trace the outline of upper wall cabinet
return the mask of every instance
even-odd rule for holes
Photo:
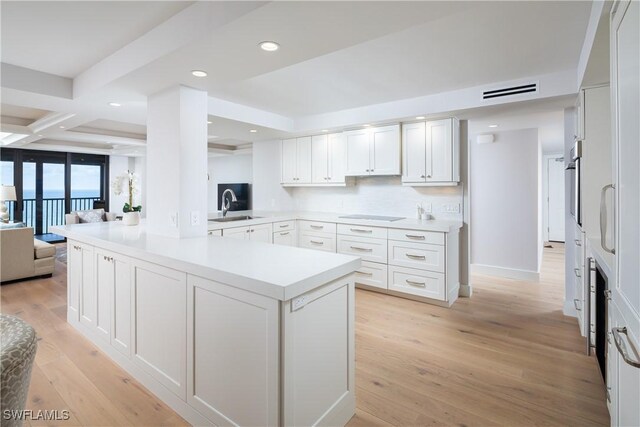
[[[344,140],[342,133],[336,133],[334,134],[313,136],[311,140],[312,152],[311,156],[312,160],[311,170],[312,176],[312,184],[331,185],[345,185],[344,160],[345,155]]]
[[[407,185],[418,186],[433,186],[456,185],[460,181],[459,158],[459,122],[455,117],[441,120],[404,124],[402,128],[402,141],[403,153],[402,157],[403,169],[402,182]]]
[[[310,184],[312,180],[312,164],[311,151],[312,144],[311,137],[304,137],[300,138],[294,138],[281,141],[281,148],[282,160],[281,165],[282,169],[281,178],[281,183],[290,185],[303,184]]]
[[[345,176],[388,175],[400,175],[400,129],[399,125],[390,125],[392,126],[375,127],[344,132],[346,161]]]

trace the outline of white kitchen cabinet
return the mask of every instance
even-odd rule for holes
[[[392,125],[390,126],[374,127],[344,132],[346,155],[346,176],[385,175],[400,175],[400,129],[399,125]]]
[[[388,286],[389,290],[445,301],[446,297],[446,288],[445,275],[441,273],[397,266],[389,265],[388,270]]]
[[[177,271],[141,260],[133,260],[134,325],[133,349],[133,362],[183,400],[186,400],[186,310],[187,302],[186,273]]]
[[[111,313],[113,288],[115,281],[115,276],[114,259],[107,253],[96,248],[95,253],[95,274],[97,302],[96,329],[100,337],[107,341],[110,341],[111,331]]]
[[[96,324],[97,308],[97,289],[94,271],[94,251],[92,246],[76,243],[74,249],[78,254],[81,267],[81,271],[77,274],[79,278],[79,319],[80,323],[90,328],[94,328]]]
[[[71,321],[79,322],[80,292],[83,274],[82,250],[80,245],[76,241],[69,240],[67,244],[68,267],[67,268],[67,318],[70,323]]]
[[[273,243],[279,245],[290,246],[294,247],[296,244],[295,229],[290,231],[277,231],[273,233]]]
[[[259,241],[267,243],[272,243],[272,223],[264,224],[240,227],[227,228],[223,230],[223,237],[233,238],[243,240]]]
[[[207,236],[216,236],[221,237],[222,235],[222,230],[220,229],[216,230],[208,230],[207,234],[209,235]]]
[[[612,394],[616,400],[612,405],[616,412],[611,419],[621,426],[640,426],[640,338],[640,254],[640,180],[640,122],[638,118],[640,111],[640,93],[638,79],[640,75],[640,3],[636,1],[619,1],[613,5],[611,17],[611,69],[612,85],[613,131],[615,191],[615,242],[613,250],[615,254],[615,277],[611,286],[613,304],[615,308],[612,335],[617,366],[615,390]]]
[[[363,285],[386,290],[388,288],[387,281],[388,267],[386,263],[369,262],[363,260],[361,268],[355,272],[355,283],[358,285]]]
[[[309,184],[312,180],[312,160],[311,156],[312,150],[311,137],[303,137],[284,140],[281,143],[281,184]]]
[[[410,185],[456,185],[459,181],[459,122],[455,117],[441,120],[407,124],[403,126],[403,171],[402,182]]]
[[[344,156],[344,149],[343,136],[340,132],[335,134],[312,136],[312,183],[325,185],[338,184],[345,185]]]

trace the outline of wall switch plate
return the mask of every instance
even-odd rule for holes
[[[175,227],[179,226],[178,225],[178,214],[176,211],[175,213],[171,213],[169,216],[169,222],[170,226]]]
[[[196,226],[200,225],[200,216],[199,211],[191,211],[190,216],[191,226]]]

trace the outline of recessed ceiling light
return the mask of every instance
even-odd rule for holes
[[[205,71],[201,70],[192,70],[191,73],[193,76],[200,77],[205,77],[209,74]]]
[[[496,128],[499,126],[496,124],[492,124],[487,127],[491,128]]]
[[[366,127],[370,127],[372,125],[368,124],[365,124],[362,126]]]
[[[114,102],[109,102],[108,105],[112,107],[120,107],[121,105],[120,103]]]
[[[323,129],[322,132],[328,132],[328,130],[327,129]]]
[[[425,116],[417,116],[416,118],[417,120],[421,120],[425,119]]]
[[[264,41],[259,43],[260,48],[265,51],[270,52],[276,51],[278,50],[280,46],[278,43],[271,41]]]
[[[207,121],[208,124],[212,124],[212,121]]]
[[[255,129],[251,129],[250,132],[253,133],[257,133],[257,130]]]
[[[59,126],[60,129],[65,129],[65,126],[61,126],[63,125]]]

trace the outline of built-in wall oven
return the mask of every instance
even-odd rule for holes
[[[580,226],[582,225],[581,202],[580,190],[582,145],[582,141],[577,140],[570,152],[571,161],[566,168],[566,172],[570,174],[570,181],[571,185],[570,190],[570,195],[571,201],[570,208],[570,212],[573,217]]]

